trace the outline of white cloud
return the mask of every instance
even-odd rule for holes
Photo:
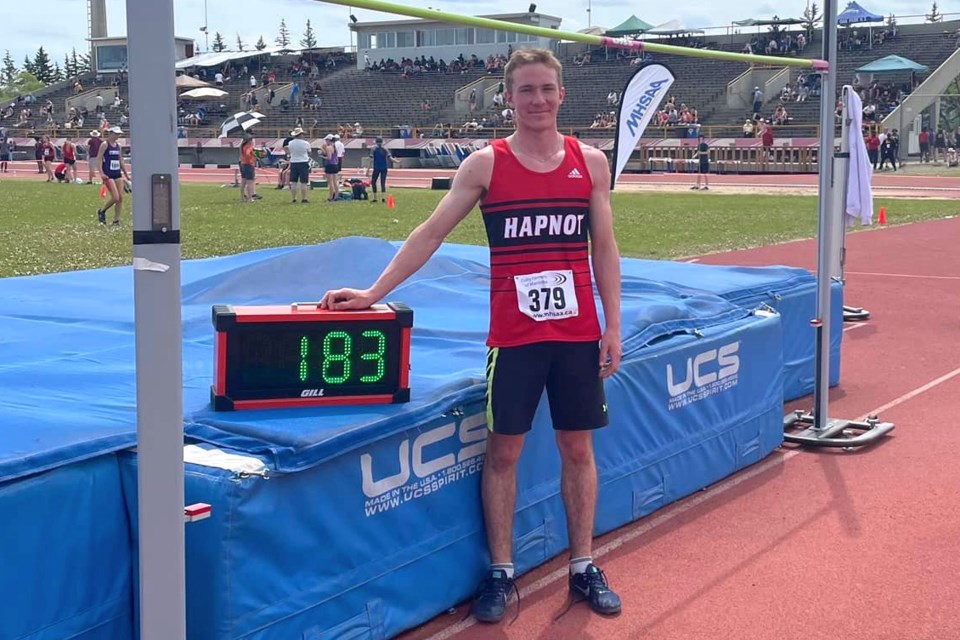
[[[176,35],[195,38],[202,49],[205,45],[204,35],[199,30],[203,25],[205,4],[211,42],[215,32],[220,32],[231,49],[239,32],[245,44],[252,46],[261,34],[269,45],[274,42],[281,18],[285,18],[294,43],[299,42],[307,18],[311,20],[322,46],[350,45],[350,32],[347,27],[350,11],[347,7],[306,0],[175,0]],[[4,25],[0,51],[8,48],[18,65],[26,55],[32,56],[42,44],[54,60],[60,61],[74,47],[80,52],[86,51],[86,2],[82,0],[43,0],[43,14],[56,17],[53,21],[37,19],[35,8],[29,3],[12,0],[0,0],[0,24]],[[659,3],[643,8],[626,0],[589,0],[593,25],[614,26],[633,14],[654,25],[678,18],[688,27],[725,26],[733,20],[772,17],[774,4],[764,0],[743,3],[739,0],[715,0],[707,5],[690,5],[688,10],[671,3]],[[530,0],[426,0],[417,4],[459,13],[483,14],[525,11]],[[563,17],[561,29],[575,31],[588,25],[587,0],[545,0],[536,2],[539,12]],[[107,0],[109,35],[121,35],[126,32],[125,15],[126,0]],[[929,10],[930,0],[897,0],[897,15],[921,14]],[[807,0],[788,0],[775,11],[781,17],[800,17]],[[360,21],[393,20],[390,15],[376,12],[353,10]],[[862,4],[876,12],[886,14],[889,8],[871,0],[865,0]]]

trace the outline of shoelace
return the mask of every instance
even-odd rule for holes
[[[479,590],[476,596],[491,595],[502,595],[505,599],[509,598],[511,590],[516,593],[517,601],[517,609],[515,614],[510,623],[511,625],[518,619],[520,611],[520,593],[515,580],[508,578],[488,578],[483,581]],[[466,620],[471,614],[471,607],[468,606],[462,620]]]

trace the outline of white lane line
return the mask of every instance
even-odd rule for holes
[[[905,274],[878,273],[874,272],[860,272],[846,271],[846,275],[876,276],[881,277],[911,278],[916,279],[958,280],[960,280],[960,276],[949,276],[927,275]]]
[[[790,449],[790,450],[776,454],[738,474],[727,478],[716,485],[709,487],[699,495],[676,506],[629,531],[625,532],[595,550],[593,556],[598,559],[612,552],[625,544],[691,510],[714,497],[722,494],[802,453],[803,449]],[[955,377],[960,374],[960,367],[871,411],[856,420],[862,421],[869,415],[877,415],[909,400]],[[521,598],[528,597],[566,578],[569,569],[563,566],[520,590]],[[472,617],[444,629],[431,636],[426,640],[446,640],[478,623]]]
[[[937,378],[928,383],[909,392],[889,402],[858,418],[859,421],[863,421],[868,415],[875,415],[879,416],[883,411],[886,411],[903,403],[955,377],[960,374],[960,367],[952,371]]]
[[[845,333],[852,330],[862,326],[867,326],[870,324],[868,321],[863,321],[865,322],[846,323],[846,325],[842,331]]]

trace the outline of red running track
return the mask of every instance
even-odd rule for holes
[[[624,601],[624,612],[615,619],[600,619],[582,603],[554,622],[566,604],[566,557],[559,558],[519,579],[523,607],[515,624],[482,625],[463,619],[466,605],[400,637],[404,640],[568,639],[721,640],[952,640],[960,637],[960,467],[956,462],[960,432],[952,422],[960,409],[960,251],[960,218],[854,233],[848,239],[847,302],[864,306],[873,314],[867,323],[845,327],[841,385],[831,391],[831,416],[857,419],[874,412],[897,425],[895,431],[878,445],[850,453],[834,450],[803,450],[785,446],[761,462],[697,494],[596,540],[597,560]],[[783,264],[812,268],[816,262],[816,243],[809,240],[700,258],[703,263],[752,265]],[[795,404],[809,409],[809,400]]]
[[[960,197],[960,176],[911,176],[908,171],[875,174],[872,182],[875,196],[954,198]],[[711,187],[719,191],[748,189],[754,192],[788,191],[817,194],[818,178],[816,174],[778,174],[734,175],[710,175]],[[696,174],[659,173],[655,174],[623,174],[617,183],[632,190],[647,187],[663,190],[686,190],[696,183]],[[396,188],[430,188],[431,177],[452,177],[456,171],[452,169],[391,169],[389,173],[389,185]],[[179,178],[184,183],[233,183],[236,169],[216,169],[212,165],[208,168],[179,167]],[[36,171],[35,162],[20,161],[11,163],[14,172],[0,175],[0,179],[7,177],[43,179]],[[266,185],[275,184],[278,172],[273,169],[258,169],[258,183]],[[363,175],[360,169],[346,169],[342,175],[350,177]],[[87,178],[86,163],[78,163],[80,177]]]

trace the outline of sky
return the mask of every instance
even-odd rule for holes
[[[212,43],[214,32],[221,32],[230,49],[235,49],[238,34],[248,49],[262,35],[266,44],[273,44],[283,17],[295,44],[300,41],[307,18],[311,21],[321,46],[351,45],[347,24],[350,11],[347,7],[323,4],[314,0],[174,0],[176,36],[195,38],[201,51],[206,48],[205,36],[199,29],[207,23]],[[43,0],[44,15],[57,18],[39,20],[31,3],[14,0],[0,0],[0,23],[3,27],[0,39],[0,56],[8,49],[19,67],[26,55],[33,56],[41,44],[54,60],[62,63],[64,56],[75,47],[79,54],[87,50],[86,0]],[[655,26],[676,19],[689,28],[726,25],[745,18],[800,17],[808,0],[700,0],[687,3],[643,3],[620,0],[590,0],[591,18],[588,24],[612,27],[634,14]],[[478,15],[526,11],[530,0],[422,0],[416,3],[451,12]],[[538,12],[562,17],[561,30],[576,31],[588,26],[587,0],[544,0],[537,2]],[[107,0],[108,35],[117,36],[126,33],[125,0]],[[932,0],[896,0],[897,16],[929,12]],[[891,11],[892,1],[861,0],[860,4],[873,12],[885,15]],[[392,19],[388,14],[357,10],[353,13],[363,22]],[[940,0],[940,12],[956,11],[955,0]],[[839,10],[846,6],[846,0],[839,0]]]

